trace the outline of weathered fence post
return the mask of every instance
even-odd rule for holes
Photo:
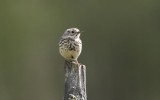
[[[87,100],[86,85],[86,66],[82,64],[73,62],[65,61],[65,87],[64,100]]]

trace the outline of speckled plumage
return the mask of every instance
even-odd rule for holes
[[[69,61],[76,60],[77,62],[77,59],[81,53],[82,49],[82,42],[80,38],[80,30],[76,28],[70,28],[66,30],[62,36],[59,42],[59,51],[62,56],[67,60],[71,60]]]

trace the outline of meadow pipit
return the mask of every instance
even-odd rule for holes
[[[66,30],[62,36],[59,42],[59,51],[62,56],[68,61],[76,61],[77,63],[77,58],[78,58],[82,50],[82,42],[80,38],[80,33],[81,33],[79,29],[77,28],[70,28]]]

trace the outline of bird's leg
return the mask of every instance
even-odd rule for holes
[[[77,59],[75,59],[70,62],[78,64],[79,63]]]

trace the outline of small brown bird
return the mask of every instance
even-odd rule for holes
[[[82,49],[82,42],[80,38],[80,34],[81,34],[80,30],[77,28],[70,28],[66,30],[62,36],[59,42],[59,51],[60,53],[66,60],[71,61],[76,61],[77,63],[77,59],[81,53]]]

